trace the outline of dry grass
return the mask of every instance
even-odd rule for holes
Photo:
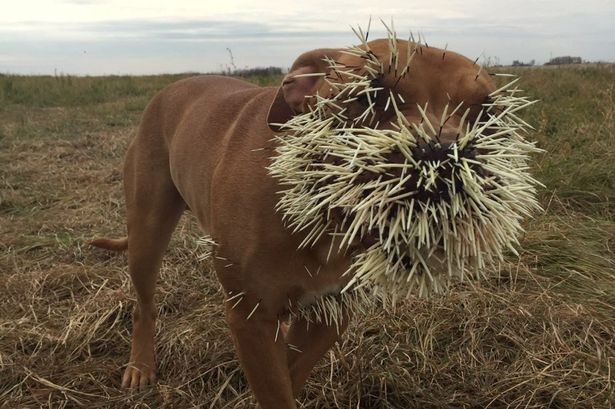
[[[168,407],[243,408],[253,402],[230,343],[229,333],[223,318],[219,287],[208,266],[196,260],[198,229],[193,217],[184,217],[167,254],[159,281],[158,298],[160,319],[157,336],[160,384],[150,392],[131,395],[117,388],[129,349],[130,314],[135,301],[127,275],[125,258],[85,247],[83,242],[95,235],[124,233],[120,167],[122,157],[144,104],[155,90],[178,77],[114,77],[102,79],[7,77],[0,78],[0,142],[0,356],[0,408],[68,407]],[[375,311],[354,322],[342,344],[336,346],[318,366],[299,400],[308,408],[611,408],[615,399],[615,214],[613,203],[615,196],[615,125],[614,68],[523,70],[527,90],[544,101],[531,113],[539,142],[549,153],[537,158],[535,173],[548,186],[540,194],[546,212],[529,222],[520,259],[511,258],[492,279],[477,286],[460,286],[444,298],[409,301],[392,314]]]

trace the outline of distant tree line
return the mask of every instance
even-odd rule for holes
[[[544,65],[558,65],[577,64],[581,64],[583,61],[581,57],[575,56],[560,56],[558,57],[552,58]]]
[[[535,61],[533,58],[532,60],[528,62],[524,62],[519,60],[515,60],[512,62],[512,66],[533,66],[535,65]]]
[[[266,76],[281,75],[283,72],[282,68],[278,67],[271,66],[269,67],[261,67],[238,69],[230,70],[226,70],[222,73],[225,75],[242,76]]]
[[[579,64],[583,63],[582,58],[577,56],[560,56],[552,58],[547,62],[543,65],[560,65]],[[519,60],[513,60],[512,66],[522,67],[527,66],[535,66],[535,60],[533,59],[528,62],[526,62]]]

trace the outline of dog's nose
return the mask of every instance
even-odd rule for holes
[[[445,160],[450,152],[452,147],[452,143],[448,142],[442,142],[435,138],[428,141],[421,139],[417,140],[417,144],[413,151],[415,159],[418,159],[424,161],[432,161],[432,162]]]
[[[475,154],[474,149],[467,147],[463,149],[459,149],[457,134],[448,133],[444,135],[444,133],[427,141],[421,138],[418,139],[415,148],[413,149],[414,157],[419,160],[432,162],[443,161],[452,157],[459,158],[457,157],[474,158]]]

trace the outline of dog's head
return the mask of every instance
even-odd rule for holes
[[[358,49],[318,49],[304,53],[295,61],[282,83],[269,112],[269,122],[274,130],[280,130],[279,124],[285,123],[294,115],[303,113],[316,103],[316,97],[329,98],[339,90],[339,84],[356,81],[357,76],[369,78],[373,92],[362,92],[366,88],[358,88],[355,96],[348,92],[347,98],[337,98],[336,106],[330,105],[333,114],[343,110],[342,115],[350,119],[359,117],[372,104],[373,113],[368,116],[368,125],[386,129],[398,120],[395,109],[384,109],[393,102],[409,123],[422,123],[426,114],[434,124],[439,121],[447,106],[447,120],[439,135],[446,140],[453,139],[457,134],[460,121],[469,108],[466,119],[475,119],[495,89],[494,83],[486,71],[473,61],[454,52],[402,40],[378,39],[357,47],[367,52],[361,56]]]
[[[310,246],[327,235],[337,237],[340,249],[356,248],[357,242],[363,244],[350,271],[353,275],[349,287],[368,281],[391,284],[398,288],[418,288],[419,292],[442,289],[440,277],[461,276],[470,266],[475,274],[489,263],[502,257],[502,251],[516,243],[522,217],[537,207],[534,181],[527,171],[528,154],[537,149],[521,135],[526,124],[514,113],[531,102],[510,88],[514,81],[498,90],[486,71],[472,61],[456,53],[413,42],[398,40],[393,33],[388,39],[376,40],[346,49],[319,49],[303,54],[296,60],[281,86],[268,114],[272,129],[285,132],[277,136],[280,144],[270,170],[285,188],[278,204],[291,228],[304,234],[303,246]]]

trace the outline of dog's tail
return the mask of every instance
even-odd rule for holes
[[[113,251],[118,251],[116,252],[124,251],[128,249],[128,237],[125,237],[117,239],[99,238],[88,242],[89,245]]]

